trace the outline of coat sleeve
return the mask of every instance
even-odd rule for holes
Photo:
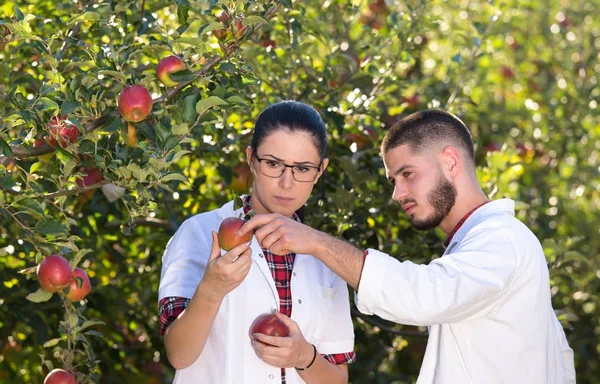
[[[418,265],[408,261],[401,262],[381,252],[370,250],[365,262],[358,293],[355,298],[358,309],[364,314],[375,314],[385,319],[403,324],[424,326],[462,321],[485,313],[503,294],[510,283],[517,264],[517,250],[511,240],[511,229],[474,229],[465,238],[453,253],[435,260],[427,265]]]
[[[209,241],[211,234],[210,228],[203,228],[203,223],[202,218],[193,218],[185,221],[169,241],[163,255],[162,260],[161,277],[158,295],[159,301],[163,298],[176,296],[191,299],[194,294],[196,289],[204,274],[210,253],[211,245]]]
[[[337,275],[332,285],[332,304],[330,308],[330,315],[323,334],[323,338],[318,345],[316,345],[318,351],[322,354],[330,354],[351,353],[354,349],[354,332],[350,309],[350,305],[348,288],[345,282],[340,278]]]

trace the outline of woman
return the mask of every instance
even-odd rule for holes
[[[283,101],[267,108],[258,116],[251,144],[246,150],[247,160],[253,175],[252,196],[243,196],[243,207],[234,212],[233,201],[216,210],[197,215],[185,221],[169,242],[163,257],[159,297],[161,327],[169,361],[177,370],[174,383],[212,383],[216,384],[263,383],[291,384],[302,383],[348,383],[347,364],[354,361],[354,337],[346,283],[313,256],[298,254],[275,255],[260,246],[255,237],[249,242],[222,253],[215,233],[223,219],[253,210],[257,213],[279,213],[299,221],[295,212],[305,204],[314,186],[329,163],[325,156],[327,140],[326,128],[319,114],[311,106],[293,101]],[[258,316],[273,311],[291,330],[290,337],[269,338],[269,345],[258,341],[263,335],[249,336],[250,325]]]

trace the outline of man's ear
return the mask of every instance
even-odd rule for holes
[[[455,146],[446,146],[442,151],[441,156],[442,154],[442,163],[450,175],[455,176],[457,175],[460,169],[463,165],[462,158],[460,153]]]

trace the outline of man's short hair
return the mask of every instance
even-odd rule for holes
[[[390,150],[402,145],[407,145],[416,153],[420,153],[436,144],[445,142],[456,147],[464,150],[468,155],[474,165],[474,148],[472,136],[464,123],[457,117],[450,113],[439,110],[426,110],[414,113],[402,119],[392,126],[385,136],[381,145],[381,154],[383,155]]]

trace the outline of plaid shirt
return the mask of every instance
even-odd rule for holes
[[[262,250],[273,277],[280,301],[280,312],[290,317],[292,312],[291,276],[295,257],[295,253],[290,253],[283,255],[276,255],[272,253],[267,249],[263,248]],[[170,325],[189,304],[190,299],[181,297],[166,297],[160,300],[159,305],[160,334],[163,335],[168,325]],[[348,364],[353,363],[356,359],[356,355],[354,351],[343,353],[322,355],[326,360],[335,365]],[[250,203],[250,196],[244,196],[243,201],[243,211],[245,215],[251,210]],[[285,369],[281,369],[282,384],[286,384],[285,373]],[[293,219],[300,222],[298,216],[294,214]]]

